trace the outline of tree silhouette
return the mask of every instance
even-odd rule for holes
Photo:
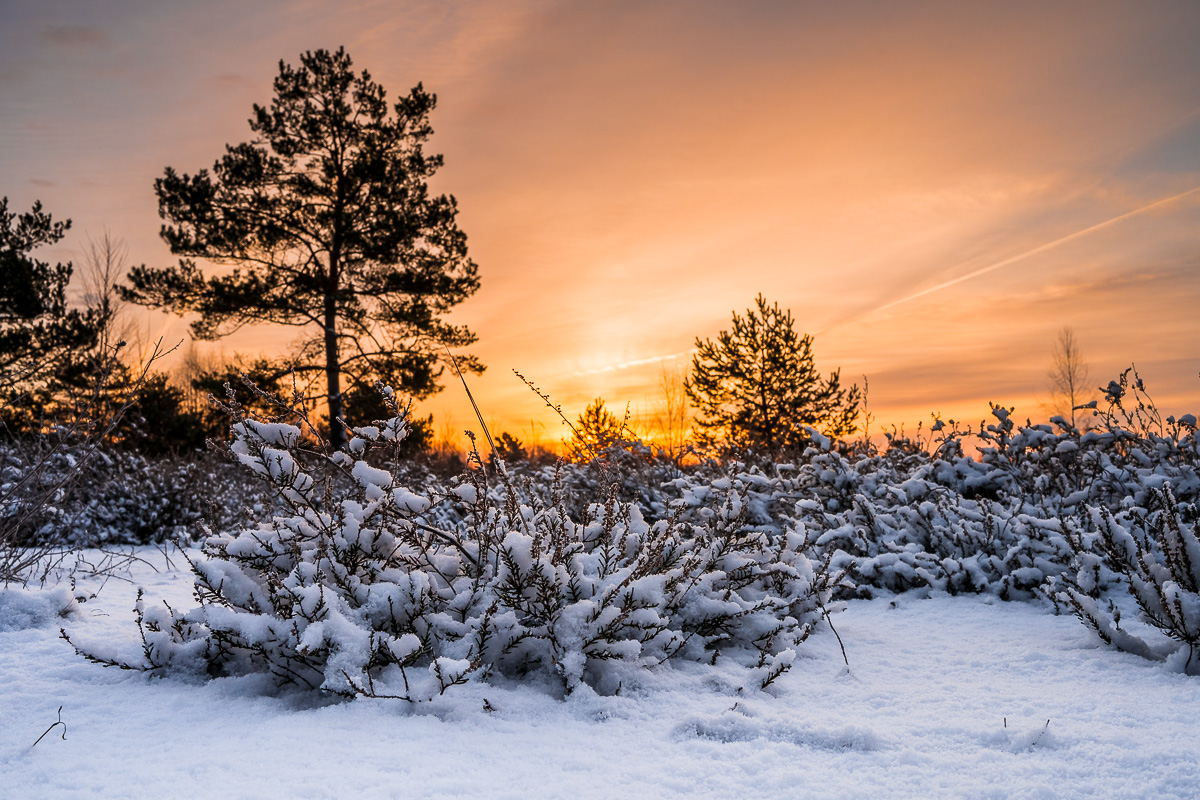
[[[571,444],[571,453],[574,460],[587,461],[603,455],[606,450],[621,443],[623,438],[624,421],[608,410],[603,399],[597,396],[578,417],[574,426]]]
[[[70,263],[49,264],[32,256],[34,249],[59,242],[70,226],[70,221],[55,222],[36,201],[30,212],[18,213],[8,211],[8,200],[0,198],[0,392],[6,425],[21,427],[36,417],[50,399],[51,382],[79,365],[96,345],[103,321],[94,309],[83,310],[67,308],[66,291],[73,269]]]
[[[250,124],[255,140],[227,148],[212,170],[187,176],[168,167],[156,184],[164,240],[181,259],[177,266],[161,269],[133,268],[124,298],[145,305],[199,314],[191,327],[196,338],[214,340],[249,324],[270,323],[301,328],[306,335],[290,368],[308,376],[324,374],[332,445],[344,444],[345,432],[334,420],[344,415],[344,391],[364,393],[380,378],[417,399],[437,392],[442,348],[467,346],[477,339],[466,327],[447,324],[440,317],[479,288],[476,265],[467,257],[466,237],[456,224],[457,207],[453,196],[430,196],[426,182],[442,164],[441,156],[425,155],[423,145],[433,131],[427,119],[437,100],[419,84],[389,107],[383,90],[365,71],[354,73],[350,57],[341,50],[305,52],[297,69],[281,61],[270,107],[255,106]],[[194,259],[234,266],[231,271],[204,275]],[[471,355],[457,355],[459,368],[479,373],[484,367]]]
[[[823,380],[814,365],[811,335],[798,336],[791,313],[767,302],[761,294],[756,298],[757,309],[748,309],[745,316],[732,315],[733,330],[720,332],[716,341],[697,338],[692,373],[686,385],[687,395],[700,413],[696,420],[701,442],[709,445],[721,442],[773,452],[803,446],[809,437],[803,426],[811,426],[830,436],[844,436],[854,432],[860,395],[857,385],[846,389],[840,386],[840,370],[836,370]]]
[[[1083,361],[1082,354],[1073,330],[1069,327],[1064,327],[1059,332],[1052,351],[1052,367],[1048,374],[1052,398],[1052,411],[1070,422],[1073,427],[1077,426],[1076,408],[1087,402],[1089,397],[1094,394],[1087,386],[1089,371],[1087,364]]]

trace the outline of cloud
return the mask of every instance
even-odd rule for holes
[[[650,365],[655,365],[667,362],[673,362],[686,356],[690,356],[694,351],[689,350],[681,352],[663,355],[658,355],[615,363],[571,373],[571,377],[578,377],[596,375]]]
[[[52,25],[42,30],[42,38],[54,46],[75,48],[82,47],[94,48],[107,46],[110,42],[108,34],[98,26],[88,25]]]
[[[1175,194],[1064,236],[1004,259],[882,305],[875,311],[883,311],[901,304],[906,303],[1030,258],[1039,254],[1097,232],[1134,217],[1176,202],[1192,195],[1200,191],[1200,187],[1195,187],[1181,193]]]
[[[257,90],[259,87],[257,83],[251,80],[242,74],[234,73],[222,73],[211,78],[210,81],[218,90],[223,91],[237,90],[241,91],[250,90]]]

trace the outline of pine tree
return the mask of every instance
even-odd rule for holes
[[[716,341],[697,338],[692,373],[685,387],[689,398],[700,412],[696,421],[702,441],[710,445],[720,442],[772,452],[802,446],[809,438],[803,426],[810,426],[829,436],[844,436],[854,432],[860,394],[857,386],[842,388],[838,369],[823,380],[814,365],[811,335],[797,335],[791,314],[759,295],[756,299],[757,310],[749,309],[744,317],[732,313],[733,330],[720,332]]]
[[[332,444],[339,447],[346,435],[335,421],[344,415],[346,392],[363,392],[379,378],[418,399],[438,391],[442,348],[469,346],[477,337],[465,327],[447,324],[440,317],[479,288],[476,265],[468,258],[466,236],[456,225],[457,206],[453,196],[431,196],[426,182],[442,164],[441,156],[425,155],[423,145],[433,131],[427,119],[437,100],[419,84],[389,107],[384,90],[366,71],[353,72],[349,55],[341,50],[305,52],[298,69],[281,62],[270,107],[255,106],[250,125],[256,139],[228,148],[211,170],[187,176],[169,167],[156,183],[164,239],[181,259],[177,267],[132,269],[124,297],[139,304],[199,314],[191,327],[196,338],[214,340],[248,324],[269,323],[297,327],[305,333],[293,369],[310,376],[324,375]],[[232,271],[205,275],[194,259],[235,267]],[[479,373],[484,367],[471,355],[457,355],[459,368]]]
[[[82,358],[96,346],[101,323],[97,310],[68,309],[66,292],[73,270],[71,263],[49,264],[30,255],[35,249],[58,242],[70,227],[70,221],[55,222],[36,201],[31,211],[19,214],[9,211],[6,197],[0,200],[0,391],[5,426],[20,429],[31,423],[50,400],[55,378],[78,369]]]
[[[604,454],[606,450],[621,443],[624,422],[606,408],[603,398],[596,397],[578,417],[574,427],[571,444],[572,457],[579,461],[588,461]]]

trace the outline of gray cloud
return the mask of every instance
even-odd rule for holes
[[[64,47],[103,47],[108,45],[110,41],[108,34],[102,29],[97,26],[87,25],[53,25],[44,29],[41,35],[43,39],[53,45]]]

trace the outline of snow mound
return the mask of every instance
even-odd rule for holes
[[[46,626],[77,613],[78,605],[75,599],[66,588],[35,590],[15,587],[0,590],[0,633]]]
[[[1058,749],[1063,746],[1051,728],[1051,721],[1047,720],[1044,724],[1029,728],[1006,728],[1002,731],[989,734],[983,737],[984,744],[1014,753],[1031,752],[1037,750]]]

